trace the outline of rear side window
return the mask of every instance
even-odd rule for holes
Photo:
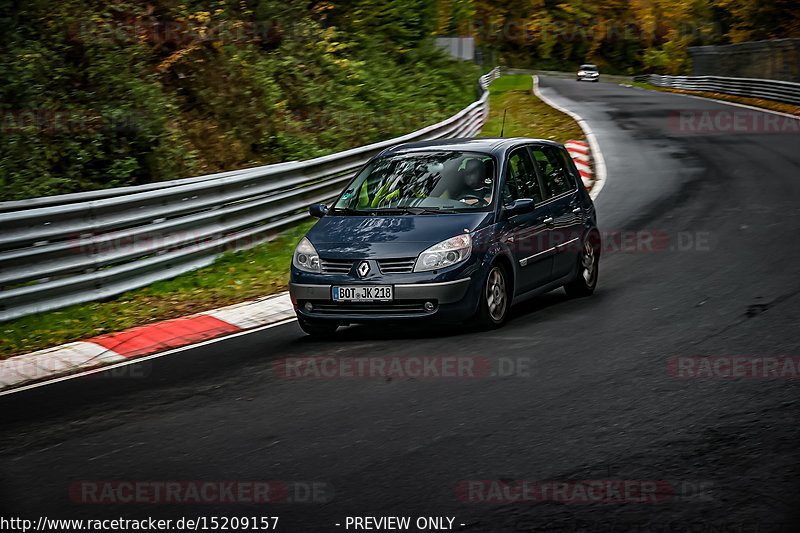
[[[537,203],[542,201],[542,197],[533,163],[526,148],[521,148],[516,150],[509,156],[503,191],[503,200],[506,205],[520,198],[531,198]]]
[[[575,188],[575,183],[571,169],[566,159],[567,155],[561,150],[557,148],[548,146],[537,146],[532,148],[532,152],[541,171],[544,178],[545,196],[549,198],[571,191]]]

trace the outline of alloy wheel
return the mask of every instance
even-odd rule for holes
[[[507,306],[507,296],[505,278],[502,269],[497,266],[493,267],[488,276],[485,290],[486,292],[486,299],[488,311],[490,316],[494,321],[499,322],[504,318]]]

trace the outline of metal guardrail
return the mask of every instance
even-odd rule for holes
[[[500,74],[497,68],[479,79],[480,98],[448,119],[400,137],[305,161],[276,164],[160,183],[0,203],[0,321],[78,303],[106,298],[210,264],[220,252],[249,248],[270,239],[282,228],[307,218],[307,205],[330,200],[368,159],[388,147],[401,143],[443,138],[470,137],[478,133],[488,117],[488,86]]]
[[[501,67],[501,74],[524,74],[537,75],[541,77],[550,77],[562,79],[576,79],[576,71],[569,72],[565,71],[557,71],[530,69],[521,69],[505,67]],[[598,79],[602,82],[622,82],[629,83],[633,80],[633,76],[616,75],[601,73]]]
[[[800,105],[800,83],[765,79],[720,77],[716,76],[667,76],[648,74],[633,77],[635,82],[646,82],[657,86],[690,91],[706,91],[755,98],[759,98]]]

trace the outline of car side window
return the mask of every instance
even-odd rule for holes
[[[575,183],[582,184],[582,181],[580,175],[575,166],[571,164],[571,157],[568,152],[564,149],[555,149],[556,153],[558,154],[561,161],[568,175],[572,179],[569,179],[570,190],[573,188]]]
[[[572,190],[575,188],[575,183],[572,173],[564,154],[558,148],[547,146],[537,146],[532,148],[535,160],[541,170],[544,177],[545,194],[547,198],[554,197]]]
[[[526,148],[520,148],[511,153],[508,159],[508,163],[504,182],[503,195],[503,200],[506,205],[511,203],[515,200],[521,198],[532,198],[536,203],[541,202],[542,198],[532,160]]]

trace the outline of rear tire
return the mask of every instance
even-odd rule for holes
[[[600,236],[593,232],[584,237],[583,249],[578,258],[578,265],[575,279],[564,286],[567,295],[571,297],[583,297],[591,295],[594,291],[597,284],[599,272],[600,246]]]
[[[321,338],[333,336],[338,328],[338,324],[334,322],[309,320],[298,315],[298,323],[301,329],[307,334],[313,337],[317,337]]]
[[[498,264],[494,264],[490,269],[484,282],[482,287],[478,311],[475,318],[475,322],[477,326],[485,329],[492,329],[500,327],[506,321],[510,305],[510,299],[509,295],[510,291],[509,278],[504,267]]]

